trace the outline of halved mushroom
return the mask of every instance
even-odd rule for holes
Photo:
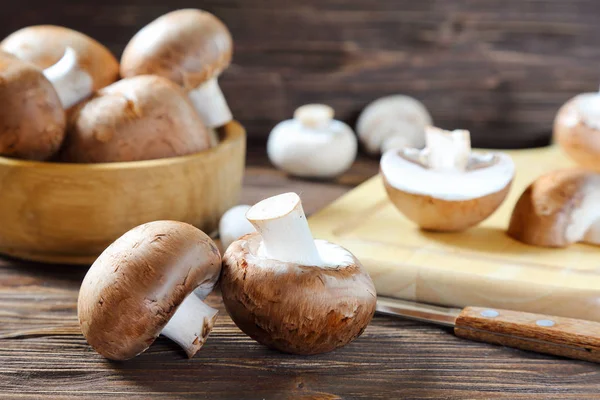
[[[341,174],[350,168],[356,157],[357,151],[357,140],[351,128],[343,122],[334,119],[334,110],[329,106],[322,104],[307,104],[295,110],[293,119],[282,121],[274,127],[269,136],[267,144],[267,151],[270,161],[278,168],[294,176],[318,178],[332,178]]]
[[[376,292],[372,281],[359,262],[349,251],[337,245],[321,240],[313,240],[298,195],[294,193],[286,193],[263,200],[252,207],[246,215],[258,232],[248,234],[230,245],[224,254],[221,287],[224,303],[232,319],[241,330],[260,343],[287,353],[302,354],[316,354],[330,351],[347,344],[362,334],[374,314],[376,301]]]
[[[432,124],[432,119],[426,108],[420,101],[405,95],[390,95],[376,100],[369,104],[361,113],[357,121],[356,128],[358,136],[367,152],[371,154],[380,154],[392,149],[407,147],[412,148],[422,148],[425,144],[425,127]]]
[[[527,188],[515,205],[508,230],[508,234],[515,239],[528,244],[545,247],[565,247],[571,244],[579,242],[600,245],[600,174],[582,169],[576,168],[552,171],[540,177]]]
[[[380,164],[380,170],[388,196],[397,209],[423,229],[435,231],[460,231],[476,225],[491,215],[501,204],[507,196],[515,171],[514,163],[508,155],[499,152],[478,154],[471,152],[469,132],[464,130],[446,131],[429,126],[426,131],[427,147],[423,150],[406,148],[390,150],[383,155]]]
[[[147,160],[186,155],[204,150],[210,147],[208,131],[181,88],[165,78],[147,75],[124,79],[102,89],[75,110],[70,121],[67,136],[60,155],[60,159],[67,162],[92,163]]]
[[[82,283],[78,300],[78,316],[81,329],[89,344],[104,357],[115,360],[127,360],[143,352],[162,334],[179,344],[191,358],[201,349],[212,329],[218,312],[202,301],[212,290],[218,279],[221,267],[220,253],[212,240],[200,230],[188,224],[172,221],[156,221],[139,226],[126,233],[107,248],[90,268]]]
[[[600,92],[595,93],[587,93],[581,94],[567,101],[560,109],[554,121],[554,136],[564,152],[576,162],[582,166],[598,171],[600,171]]]
[[[44,76],[41,70],[32,64],[23,61],[7,53],[0,51],[0,155],[35,160],[45,160],[51,157],[59,148],[65,135],[66,118],[59,99],[51,84]]]
[[[121,74],[124,78],[144,74],[153,74],[165,77],[182,86],[186,90],[196,109],[207,126],[212,128],[224,125],[232,119],[232,115],[217,80],[219,75],[230,65],[232,54],[232,38],[226,26],[211,13],[195,9],[182,9],[163,15],[140,30],[128,43],[121,58]]]
[[[87,35],[65,27],[49,25],[39,25],[26,27],[15,32],[3,40],[0,44],[1,49],[18,57],[23,60],[31,62],[44,70],[46,77],[53,83],[65,109],[69,108],[88,97],[94,92],[116,81],[119,75],[119,63],[107,48]]]

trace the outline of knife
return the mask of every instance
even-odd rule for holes
[[[387,315],[403,317],[414,320],[446,326],[454,329],[454,334],[462,338],[531,351],[593,362],[600,362],[600,323],[584,320],[490,308],[472,307],[460,308],[449,308],[378,296],[376,312]]]

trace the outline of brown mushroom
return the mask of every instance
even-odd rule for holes
[[[23,60],[31,62],[44,70],[46,76],[55,86],[63,105],[67,109],[89,96],[95,91],[116,81],[119,76],[119,63],[107,48],[87,35],[65,27],[49,25],[28,26],[11,34],[0,43],[0,49],[13,54]]]
[[[294,193],[286,193],[258,202],[245,215],[258,231],[244,236],[230,245],[223,256],[223,267],[221,279],[221,289],[226,309],[235,323],[241,330],[260,343],[287,353],[300,354],[316,354],[330,351],[347,344],[362,334],[374,314],[376,302],[376,292],[372,281],[359,262],[349,251],[337,245],[321,240],[313,240],[298,196]]]
[[[560,109],[556,116],[554,123],[554,137],[565,153],[581,166],[600,171],[600,93],[585,93],[577,96],[566,102]]]
[[[501,153],[471,153],[469,132],[464,130],[446,131],[432,127],[426,127],[427,146],[424,150],[405,148],[388,150],[381,158],[380,171],[389,198],[398,210],[405,216],[425,230],[438,231],[461,231],[480,223],[492,214],[505,200],[514,176],[514,163],[508,155]]]
[[[526,189],[514,207],[508,230],[508,234],[515,239],[530,245],[546,247],[565,247],[571,244],[579,242],[600,245],[600,174],[582,169],[576,168],[552,171],[540,177]]]
[[[92,163],[147,160],[185,155],[201,151],[210,147],[208,131],[182,89],[167,79],[157,76],[146,75],[121,80],[100,90],[88,101],[79,105],[73,114],[69,124],[67,136],[60,157],[64,162]]]
[[[45,78],[41,70],[32,64],[22,61],[7,53],[0,51],[0,155],[35,160],[45,160],[52,156],[58,149],[63,140],[65,133],[65,114],[58,97],[50,82]]]
[[[81,329],[89,344],[104,357],[115,360],[127,360],[145,351],[161,333],[180,345],[191,359],[204,344],[213,326],[218,311],[208,306],[202,301],[212,290],[219,277],[221,262],[220,254],[214,242],[200,230],[188,224],[172,221],[155,221],[137,227],[126,233],[107,248],[90,268],[82,283],[78,300],[78,316]]]
[[[220,20],[210,13],[195,9],[182,9],[165,14],[152,22],[139,31],[126,46],[121,59],[121,76],[128,77],[144,74],[153,74],[163,76],[184,87],[205,123],[211,128],[224,125],[232,119],[231,112],[217,81],[218,77],[230,64],[232,53],[232,38],[227,28]]]

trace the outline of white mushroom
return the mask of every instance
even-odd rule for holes
[[[222,216],[219,223],[219,232],[222,248],[224,250],[226,250],[232,242],[247,234],[255,231],[254,226],[250,223],[246,217],[246,212],[252,207],[248,205],[239,205],[231,208],[226,212]]]
[[[514,174],[514,163],[508,155],[501,153],[493,153],[479,154],[471,152],[469,132],[464,130],[446,131],[428,126],[426,130],[427,147],[423,150],[413,149],[393,149],[386,152],[381,159],[380,169],[389,198],[404,215],[424,229],[438,231],[460,231],[480,223],[494,212],[504,200],[509,190]]]
[[[414,98],[403,95],[391,95],[376,100],[368,105],[362,112],[358,119],[356,127],[358,136],[366,151],[371,154],[377,154],[384,153],[388,150],[395,148],[409,147],[414,148],[422,148],[425,143],[425,127],[432,124],[432,118],[423,104]]]
[[[343,122],[333,119],[334,115],[333,109],[327,105],[317,104],[310,104],[300,107],[295,111],[293,119],[281,122],[271,131],[267,145],[267,152],[270,160],[278,168],[292,175],[301,177],[324,178],[332,178],[341,174],[350,168],[356,156],[357,150],[357,140],[351,128]]]

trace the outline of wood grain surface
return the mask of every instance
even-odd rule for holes
[[[431,112],[436,123],[446,128],[464,128],[472,130],[474,146],[522,147],[546,143],[549,139],[553,118],[560,105],[576,93],[597,90],[600,50],[596,40],[600,35],[600,3],[593,0],[494,0],[482,1],[460,0],[447,1],[437,0],[306,0],[301,2],[288,0],[105,0],[101,2],[60,0],[49,2],[32,0],[11,2],[11,11],[0,14],[0,38],[23,26],[46,23],[66,25],[86,33],[103,42],[118,56],[137,30],[160,15],[178,8],[197,7],[213,12],[229,26],[235,41],[234,64],[222,75],[221,84],[235,115],[255,138],[264,138],[276,122],[291,116],[295,107],[308,102],[326,102],[333,106],[340,118],[352,123],[362,108],[371,101],[386,94],[405,93],[422,100]]]
[[[53,266],[3,259],[0,263],[0,399],[32,399],[117,398],[138,399],[165,398],[216,399],[560,399],[599,399],[600,370],[596,364],[569,360],[464,340],[454,336],[450,330],[390,317],[377,317],[357,341],[335,352],[312,357],[288,356],[263,348],[241,333],[226,315],[218,295],[211,295],[210,303],[221,310],[215,329],[202,350],[190,361],[174,343],[160,337],[146,353],[128,362],[118,363],[107,361],[93,351],[78,332],[76,317],[77,291],[86,270],[59,265]],[[271,169],[264,161],[263,150],[250,148],[242,202],[253,202],[273,194],[294,190],[302,194],[306,212],[312,213],[376,172],[377,164],[371,160],[360,160],[350,172],[335,182],[293,180]]]

